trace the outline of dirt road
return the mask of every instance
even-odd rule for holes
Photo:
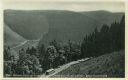
[[[85,61],[89,59],[90,58],[86,58],[84,59],[83,59],[75,61],[65,64],[61,66],[59,66],[59,68],[54,69],[55,72],[54,73],[49,75],[44,75],[46,74],[41,75],[41,77],[50,77],[60,72],[61,72],[61,71],[66,69],[72,65],[79,63],[81,62],[79,61]]]

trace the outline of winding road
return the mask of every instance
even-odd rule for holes
[[[22,42],[18,45],[10,49],[14,49],[20,47],[24,45],[28,42],[33,41],[33,42],[36,41],[40,41],[38,40],[27,40],[23,42]]]
[[[54,69],[55,72],[49,75],[44,75],[46,74],[41,75],[41,77],[45,77],[48,78],[53,76],[54,75],[55,75],[63,70],[67,69],[68,68],[72,65],[79,63],[82,61],[85,61],[91,59],[89,58],[84,58],[86,59],[76,60],[78,61],[73,61],[69,63],[65,64],[61,66],[59,66],[59,68]]]
[[[10,49],[14,49],[23,45],[27,43],[29,40],[28,40],[26,41],[25,41],[16,46]]]

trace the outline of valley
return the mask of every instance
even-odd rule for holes
[[[42,77],[40,78],[46,77],[50,78],[57,77],[79,78],[90,77],[125,77],[125,59],[125,55],[124,57],[125,51],[125,14],[122,12],[111,12],[102,10],[92,11],[82,11],[80,12],[64,10],[14,10],[8,9],[4,11],[4,53],[3,51],[4,57],[4,76],[7,77]],[[101,74],[103,76],[97,76]]]

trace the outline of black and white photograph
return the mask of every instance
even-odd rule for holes
[[[3,46],[3,77],[6,78],[19,78],[17,77],[24,78],[125,78],[125,2],[102,2],[85,2],[79,1],[75,2],[71,1],[37,1],[33,2],[29,1],[24,1],[12,0],[12,2],[4,2],[7,4],[4,6],[3,17],[3,37],[4,41]]]

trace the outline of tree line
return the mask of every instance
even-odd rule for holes
[[[113,23],[109,26],[105,24],[104,24],[100,30],[99,32],[97,28],[95,28],[94,32],[89,35],[86,35],[86,36],[83,41],[81,45],[81,51],[82,55],[80,56],[87,57],[94,57],[102,55],[108,53],[115,51],[120,51],[118,50],[124,49],[125,45],[125,16],[123,16],[120,22],[115,22]]]

